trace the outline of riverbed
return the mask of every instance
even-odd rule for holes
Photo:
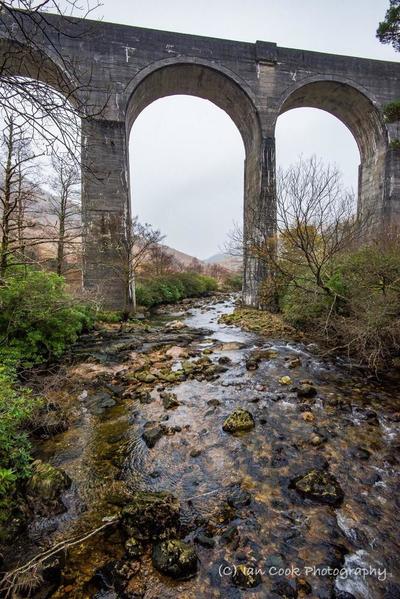
[[[220,297],[183,304],[132,328],[100,330],[81,339],[63,370],[64,381],[49,394],[69,394],[75,415],[67,430],[37,441],[34,456],[66,471],[73,484],[62,496],[63,512],[34,517],[13,550],[19,563],[63,539],[77,537],[113,519],[135,491],[168,491],[180,500],[183,540],[194,547],[198,558],[196,575],[181,581],[162,574],[152,566],[150,547],[123,576],[120,567],[126,559],[123,534],[114,525],[66,551],[56,577],[30,594],[34,597],[112,598],[116,597],[171,598],[307,597],[325,599],[394,599],[400,597],[399,530],[398,524],[400,415],[398,390],[365,380],[357,371],[319,358],[315,348],[288,340],[265,338],[219,322],[221,316],[234,310],[234,297]],[[340,486],[344,498],[333,506],[300,494],[291,483],[311,469],[329,473]],[[251,413],[256,426],[248,431],[232,434],[223,431],[224,420],[238,407]],[[248,589],[237,583],[236,570],[242,564],[257,567],[257,582]],[[134,375],[145,362],[146,368],[139,388]],[[298,393],[302,384],[316,390],[307,397]],[[259,352],[263,357],[254,364],[248,359]],[[199,366],[191,370],[187,364],[199,361]]]

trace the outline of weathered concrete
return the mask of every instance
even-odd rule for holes
[[[400,150],[391,148],[389,142],[397,137],[398,124],[386,126],[381,111],[387,102],[400,98],[400,64],[283,48],[268,42],[244,43],[98,22],[78,21],[73,25],[60,17],[49,16],[68,31],[74,27],[74,36],[56,36],[49,30],[52,44],[73,61],[77,72],[85,76],[90,69],[90,86],[77,92],[79,100],[99,109],[105,105],[100,117],[84,121],[82,129],[83,156],[92,166],[83,172],[83,209],[85,228],[85,258],[84,281],[86,289],[102,289],[109,306],[118,308],[123,300],[122,282],[117,273],[118,250],[130,201],[129,183],[128,142],[131,127],[142,110],[158,98],[176,94],[189,94],[210,100],[225,111],[236,124],[242,136],[246,152],[244,198],[244,229],[247,240],[274,231],[276,214],[275,199],[275,125],[280,114],[297,107],[313,107],[325,110],[339,118],[351,131],[359,147],[361,162],[359,170],[359,209],[372,208],[379,218],[388,222],[400,218]],[[247,305],[260,306],[259,291],[265,268],[262,263],[247,255],[245,259],[244,300]],[[16,64],[16,73],[38,77],[61,88],[60,67],[50,42],[43,40],[43,52],[48,58],[48,65],[37,72],[27,65]],[[0,55],[9,45],[0,32]]]

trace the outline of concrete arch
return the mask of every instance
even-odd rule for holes
[[[0,55],[5,57],[5,66],[9,74],[16,77],[27,78],[38,81],[53,88],[65,97],[73,106],[77,106],[79,100],[75,96],[74,92],[79,89],[79,84],[72,74],[63,67],[61,59],[57,55],[55,51],[50,48],[39,50],[39,47],[30,48],[24,44],[9,39],[0,35]]]
[[[290,88],[281,96],[277,117],[291,109],[307,107],[320,109],[328,112],[340,120],[351,132],[357,144],[360,154],[361,161],[358,171],[358,211],[360,215],[364,214],[378,222],[383,218],[386,209],[384,200],[386,182],[385,178],[386,166],[386,157],[388,149],[388,131],[385,124],[376,99],[360,85],[343,77],[323,75],[301,80]]]
[[[132,80],[127,88],[128,103],[126,113],[128,134],[134,122],[142,110],[154,101],[163,97],[174,95],[190,95],[208,100],[226,112],[234,122],[241,134],[247,153],[255,144],[259,145],[261,138],[261,127],[255,102],[249,87],[236,75],[227,69],[199,59],[187,59],[181,60],[174,58],[155,62],[139,72],[137,76]]]
[[[278,116],[292,109],[305,107],[321,109],[328,112],[340,120],[351,132],[358,146],[362,162],[366,161],[379,152],[386,151],[388,144],[388,133],[381,114],[377,107],[376,102],[367,92],[354,82],[343,78],[324,76],[320,76],[304,80],[296,84],[286,91],[279,103]]]
[[[243,215],[245,244],[243,293],[247,303],[257,303],[258,297],[256,288],[257,282],[263,278],[262,270],[265,266],[257,263],[254,259],[247,255],[247,240],[254,239],[261,229],[274,230],[275,217],[262,200],[265,183],[263,175],[265,141],[262,136],[262,130],[258,112],[252,95],[247,86],[237,75],[233,75],[228,69],[220,67],[206,61],[196,60],[167,59],[150,65],[138,74],[129,87],[130,94],[127,106],[126,116],[127,138],[135,120],[146,107],[158,99],[174,95],[189,95],[208,100],[224,111],[232,120],[241,134],[245,149],[244,180],[244,206]]]

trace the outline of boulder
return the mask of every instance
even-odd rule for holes
[[[307,473],[296,478],[291,481],[290,487],[296,490],[301,496],[320,503],[331,505],[337,507],[343,502],[344,497],[344,493],[334,476],[324,470],[311,469]]]
[[[262,581],[260,573],[260,568],[255,564],[249,563],[251,564],[241,564],[235,567],[232,577],[232,581],[234,585],[240,588],[244,589],[253,588],[259,585]]]
[[[176,394],[172,393],[163,392],[159,394],[162,400],[164,408],[168,410],[168,409],[172,409],[177,407],[180,405],[178,400]]]
[[[144,426],[144,430],[142,434],[142,437],[146,444],[149,448],[153,448],[158,440],[164,435],[166,431],[165,426],[161,425],[156,422],[147,422]]]
[[[177,539],[171,539],[158,544],[154,546],[152,554],[152,562],[154,567],[159,571],[175,579],[185,580],[194,576],[197,572],[198,558],[196,552],[193,547]]]
[[[32,465],[32,475],[27,484],[26,491],[27,495],[32,506],[35,511],[44,515],[56,512],[61,512],[65,509],[60,497],[61,493],[70,487],[72,482],[68,475],[62,470],[40,460],[35,460]]]
[[[176,534],[179,527],[180,504],[178,499],[168,492],[149,492],[139,491],[133,495],[130,504],[123,508],[121,514],[121,521],[123,527],[130,537],[134,537],[136,541],[158,540],[167,538]]]
[[[311,398],[317,395],[317,389],[312,385],[308,383],[303,383],[298,386],[297,393],[298,397],[309,398]]]
[[[238,408],[228,416],[224,422],[222,427],[225,432],[233,433],[237,432],[248,431],[254,428],[255,424],[254,418],[251,413],[244,409]]]

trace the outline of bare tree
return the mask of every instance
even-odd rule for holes
[[[156,244],[149,248],[144,261],[141,267],[141,273],[147,277],[155,277],[176,272],[182,269],[181,264],[168,249],[160,244]]]
[[[75,155],[79,145],[80,119],[88,119],[101,113],[104,106],[93,106],[89,100],[89,90],[93,79],[90,64],[85,70],[72,59],[67,52],[61,51],[70,39],[83,38],[91,35],[91,23],[81,21],[88,16],[100,5],[87,3],[81,4],[76,0],[3,0],[0,4],[0,105],[9,113],[14,113],[22,121],[30,126],[33,132],[49,146],[62,146]]]
[[[164,239],[159,230],[153,228],[149,223],[141,224],[137,217],[133,218],[127,216],[125,227],[125,235],[121,237],[120,242],[117,248],[116,259],[113,265],[114,271],[123,283],[125,299],[124,300],[124,313],[126,317],[137,309],[135,285],[137,271],[143,263],[151,250]]]
[[[357,215],[354,193],[344,188],[341,174],[336,166],[325,165],[314,156],[307,160],[300,158],[298,162],[284,171],[279,171],[277,185],[278,239],[277,248],[270,243],[266,243],[265,250],[275,269],[286,275],[295,285],[303,285],[301,273],[306,277],[312,276],[318,288],[325,294],[334,298],[338,298],[338,291],[333,289],[328,282],[331,277],[335,257],[344,250],[357,243],[364,237],[370,220],[367,215]]]
[[[50,180],[51,193],[47,201],[48,207],[47,212],[50,219],[48,227],[50,237],[54,237],[56,248],[56,274],[63,275],[69,269],[74,266],[78,260],[80,253],[82,233],[81,220],[80,185],[80,174],[78,166],[67,153],[57,154],[53,153],[51,162],[53,174]]]
[[[12,257],[14,264],[25,262],[27,245],[31,247],[42,241],[30,232],[35,226],[35,221],[32,217],[34,210],[34,206],[38,196],[38,187],[34,181],[34,171],[37,167],[37,160],[39,156],[32,147],[32,141],[25,125],[18,122],[13,115],[6,115],[1,142],[4,154],[4,158],[0,167],[0,278],[3,279]]]

